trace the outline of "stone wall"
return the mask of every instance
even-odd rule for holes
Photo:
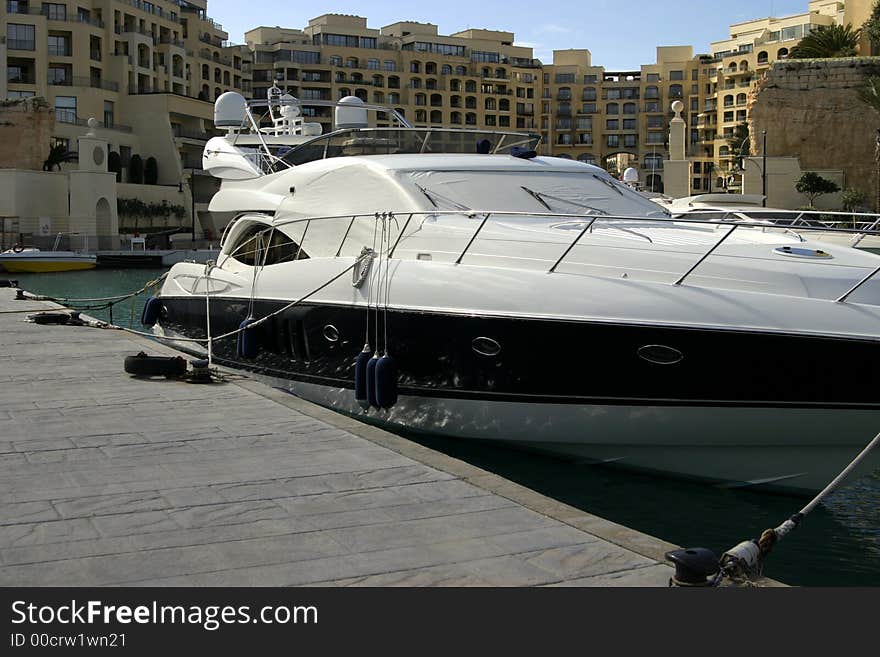
[[[0,169],[21,169],[42,170],[43,164],[49,153],[55,124],[55,115],[53,109],[40,97],[25,99],[0,101]]]
[[[875,132],[880,126],[880,115],[861,101],[856,90],[869,76],[880,76],[880,57],[819,60],[790,60],[776,62],[750,95],[749,102],[752,153],[761,153],[761,131],[767,130],[767,155],[774,157],[799,157],[802,171],[843,170],[845,187],[860,189],[867,193],[870,205],[875,207],[878,197],[878,182],[874,154]]]

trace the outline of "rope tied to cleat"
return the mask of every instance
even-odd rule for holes
[[[765,529],[758,538],[743,541],[725,552],[719,560],[711,551],[704,548],[694,548],[675,550],[666,553],[666,559],[674,564],[676,571],[670,582],[670,586],[719,586],[726,580],[733,584],[744,585],[754,585],[754,579],[762,575],[764,561],[778,543],[801,524],[803,520],[855,470],[874,448],[880,445],[880,433],[878,433],[834,479],[830,482],[806,505],[775,528]]]

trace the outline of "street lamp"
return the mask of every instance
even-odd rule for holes
[[[767,154],[766,144],[767,138],[767,132],[765,128],[762,132],[762,192],[763,198],[762,203],[762,207],[766,207],[767,185],[767,171],[766,167],[767,161],[766,162]]]
[[[766,143],[767,139],[767,132],[765,128],[762,132],[762,164],[754,163],[760,168],[762,181],[762,206],[766,208],[767,184],[767,171],[766,167],[767,159]],[[743,172],[745,171],[745,160],[743,156],[743,151],[749,144],[748,140],[744,140],[739,150],[739,155],[740,167]]]
[[[196,176],[194,167],[190,169],[191,174],[190,178],[191,198],[191,217],[192,221],[191,230],[191,245],[194,251],[195,249],[196,222],[195,181]]]

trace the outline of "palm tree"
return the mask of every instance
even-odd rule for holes
[[[864,85],[857,89],[859,98],[880,117],[880,77],[873,76],[868,78]],[[877,192],[875,209],[880,213],[880,129],[877,129],[875,135],[875,171],[877,179]]]
[[[861,29],[854,29],[850,23],[845,26],[833,24],[826,26],[819,26],[802,39],[792,50],[789,56],[790,59],[815,59],[849,57],[856,56],[858,52],[858,46],[861,33]]]

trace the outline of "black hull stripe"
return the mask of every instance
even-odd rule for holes
[[[388,315],[390,352],[398,366],[400,394],[417,397],[556,404],[633,405],[880,410],[880,345],[876,340],[759,333],[707,329],[507,318],[392,310]],[[253,333],[260,346],[256,359],[243,362],[236,356],[234,338],[213,343],[213,354],[218,363],[274,377],[338,388],[353,388],[354,362],[364,343],[366,308],[301,304],[278,314]],[[205,338],[205,299],[166,297],[160,324],[171,335]],[[249,300],[218,298],[211,303],[211,324],[214,335],[235,330],[248,313]],[[255,301],[254,317],[264,317],[283,307],[283,302]],[[478,338],[489,338],[501,347],[495,355],[477,353]],[[375,312],[371,313],[369,342],[375,347]],[[380,321],[378,338],[381,342],[385,328]],[[661,362],[670,355],[679,354],[672,362]]]
[[[618,397],[612,398],[577,396],[557,396],[526,394],[497,393],[444,388],[440,389],[409,387],[401,387],[399,391],[402,396],[489,402],[574,405],[657,407],[697,407],[837,410],[880,410],[880,404],[832,404],[745,400],[733,401],[702,399],[689,400],[654,398],[630,398]],[[278,379],[339,389],[355,390],[353,381],[314,376],[253,366],[244,361],[223,359],[214,357],[214,361],[231,369],[236,369]]]

